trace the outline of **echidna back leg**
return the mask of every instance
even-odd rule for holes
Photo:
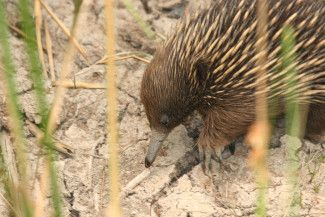
[[[306,127],[306,138],[310,140],[315,143],[324,143],[325,141],[325,104],[311,104],[309,110],[308,117]]]

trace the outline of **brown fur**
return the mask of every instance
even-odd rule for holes
[[[255,117],[255,113],[254,102],[246,102],[248,103],[236,104],[225,104],[218,106],[212,108],[199,110],[199,111],[203,118],[204,122],[204,126],[203,130],[200,135],[198,140],[198,144],[203,147],[211,147],[215,148],[219,146],[223,147],[227,145],[239,136],[245,134],[248,128],[254,121]]]

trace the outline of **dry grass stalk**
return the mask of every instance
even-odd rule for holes
[[[46,195],[50,190],[49,185],[50,187],[50,177],[49,173],[50,169],[49,167],[50,163],[48,160],[47,155],[44,159],[43,157],[44,162],[42,162],[40,167],[41,169],[39,178],[39,182],[36,182],[36,184],[34,188],[36,196],[37,205],[35,207],[35,217],[41,217],[45,216],[44,212],[46,207],[45,200],[46,202]],[[42,140],[44,136],[44,134],[36,125],[31,122],[27,120],[27,126],[31,133],[36,137],[38,141]],[[59,152],[66,155],[71,156],[72,156],[72,150],[69,146],[59,143],[55,142],[54,145],[54,149]],[[40,142],[37,144],[41,144]]]
[[[141,16],[136,9],[137,8],[133,5],[132,1],[126,0],[122,0],[122,1],[124,4],[129,13],[133,16],[134,19],[137,23],[141,29],[146,35],[149,39],[154,39],[155,37],[155,32],[152,31],[150,26],[143,20]]]
[[[13,146],[10,140],[10,136],[5,132],[3,130],[0,135],[0,142],[1,150],[4,160],[4,162],[8,171],[9,177],[15,187],[17,187],[19,184],[19,176],[16,163],[16,158],[14,153]]]
[[[42,21],[42,16],[40,0],[35,0],[34,3],[34,7],[35,25],[36,36],[38,51],[39,57],[44,74],[47,79],[48,76],[46,70],[44,58],[43,48],[42,43],[42,35],[41,31],[43,20]]]
[[[75,81],[76,82],[70,81],[64,81],[58,82],[60,81],[56,81],[51,84],[54,86],[64,86],[65,88],[80,89],[106,89],[107,86],[105,84],[97,83],[90,83]]]
[[[259,40],[257,40],[256,47],[257,53],[259,54],[257,60],[257,66],[259,69],[256,74],[256,121],[254,125],[250,130],[247,136],[247,143],[252,146],[252,150],[250,156],[250,163],[256,172],[256,179],[259,186],[259,191],[257,201],[257,216],[266,216],[266,203],[265,198],[266,190],[268,179],[268,172],[266,163],[267,151],[267,147],[270,135],[269,123],[268,118],[268,112],[267,93],[262,90],[267,90],[267,83],[265,79],[260,79],[266,77],[267,72],[265,67],[268,61],[267,52],[267,27],[268,25],[267,10],[268,12],[267,3],[265,0],[259,0],[257,3],[257,35]]]
[[[66,80],[72,70],[73,62],[75,54],[75,47],[79,48],[79,51],[81,46],[77,43],[74,37],[76,30],[80,6],[79,4],[77,9],[76,7],[74,21],[72,25],[71,32],[66,29],[67,34],[68,32],[69,39],[65,53],[64,52],[64,57],[62,65],[61,73],[59,78],[59,82]],[[57,126],[57,121],[61,112],[64,98],[66,89],[64,86],[57,86],[55,92],[53,102],[50,111],[46,128],[46,133],[45,131],[44,136],[51,136],[55,130]],[[43,167],[43,171],[47,171],[50,175],[52,166],[50,159],[47,159]],[[56,22],[62,24],[55,15],[43,2],[44,1],[39,0],[41,3]],[[60,202],[58,198],[54,198],[54,206],[56,206],[56,211],[59,216],[61,211],[60,208]],[[45,177],[41,177],[41,182],[45,183],[41,188],[41,190],[47,188],[48,184]],[[54,148],[61,151],[64,151],[57,146]],[[38,198],[42,198],[42,196],[38,196]],[[56,187],[51,187],[55,190]],[[53,198],[59,195],[54,195]],[[66,154],[70,154],[68,151]],[[42,214],[41,210],[39,214]],[[49,138],[44,138],[47,140]]]
[[[69,156],[73,156],[74,151],[72,150],[74,149],[69,146],[58,142],[55,142],[54,145],[54,149],[59,152],[61,153]],[[44,135],[43,131],[39,129],[36,125],[31,122],[27,120],[27,122],[26,120],[27,126],[31,133],[40,141],[43,139]],[[54,137],[53,139],[56,141],[56,140]]]
[[[134,52],[121,52],[123,53],[116,54],[115,57],[115,61],[118,61],[132,58],[133,59],[141,61],[148,64],[149,62],[150,64],[150,60],[133,53]],[[107,62],[109,58],[106,54],[104,57],[103,57],[94,64],[103,64],[107,63]],[[147,56],[149,56],[148,54]]]
[[[18,28],[14,26],[9,24],[8,26],[11,30],[15,32],[20,36],[24,38],[28,38],[26,34],[21,30]],[[48,52],[47,51],[44,47],[43,50],[44,52]],[[29,40],[35,41],[34,39],[30,39],[29,37]]]
[[[161,40],[165,41],[166,40],[166,36],[163,35],[163,34],[156,32],[156,34]]]
[[[47,129],[48,131],[48,135],[52,135],[52,134],[55,129],[57,124],[56,122],[58,119],[62,109],[64,97],[66,89],[64,86],[60,85],[56,87],[56,89],[49,117]],[[76,28],[76,24],[74,24],[73,28],[72,26],[71,36],[68,43],[66,53],[65,51],[64,59],[62,64],[62,68],[60,76],[58,80],[59,84],[65,81],[69,75],[72,70],[74,55],[75,55],[74,42],[74,33]]]
[[[8,26],[11,30],[15,32],[19,35],[24,38],[28,38],[26,34],[24,32],[18,28],[12,25],[8,24]],[[48,52],[47,51],[44,47],[43,50],[44,52]],[[34,41],[36,40],[33,39],[28,39]]]
[[[41,0],[39,0],[43,7],[45,8],[48,13],[59,26],[63,31],[69,38],[72,42],[79,52],[83,57],[86,61],[88,64],[87,54],[86,56],[86,51],[83,47],[76,39],[74,36],[64,24],[55,14],[50,8],[50,7]]]
[[[78,72],[74,74],[74,78],[75,77],[79,76],[83,74],[89,74],[87,73],[91,74],[96,73],[104,74],[105,72],[104,68],[102,68],[104,67],[100,65],[102,64],[97,64],[95,63],[91,65],[82,69]]]
[[[4,145],[2,150],[8,164],[7,167],[10,174],[9,191],[14,192],[13,199],[14,212],[17,213],[17,216],[22,216],[21,211],[22,213],[21,207],[18,205],[23,202],[25,206],[29,208],[32,207],[31,189],[22,187],[28,185],[28,178],[30,171],[26,163],[24,162],[28,162],[26,154],[24,152],[24,148],[26,144],[26,141],[24,136],[20,118],[15,102],[12,96],[10,96],[9,92],[8,84],[10,84],[7,76],[5,76],[6,70],[0,63],[0,79],[2,82],[0,86],[5,94],[6,98],[6,106],[8,114],[9,120],[9,127],[11,130],[11,135],[13,139],[13,143],[11,145],[10,137],[5,135],[4,136],[5,140],[0,141],[1,145]],[[14,148],[15,152],[11,149]]]
[[[301,193],[299,181],[298,176],[300,173],[300,158],[298,154],[297,154],[302,147],[301,139],[304,134],[304,128],[307,121],[308,111],[309,107],[309,103],[303,105],[295,100],[300,96],[296,93],[294,93],[295,97],[288,93],[286,97],[286,103],[285,107],[286,109],[286,128],[287,134],[291,136],[288,137],[286,146],[287,164],[287,180],[291,186],[289,192],[289,199],[286,200],[288,208],[287,211],[286,216],[298,216],[300,212],[301,204]],[[283,67],[289,70],[286,70],[286,76],[289,81],[289,88],[293,88],[297,85],[297,81],[289,79],[298,75],[298,69],[294,66],[296,66],[297,57],[294,49],[296,42],[294,34],[295,32],[293,28],[289,26],[285,26],[282,31],[282,42],[281,40],[282,54],[281,59]]]
[[[22,217],[22,215],[15,210],[15,209],[11,204],[5,197],[4,195],[0,193],[0,196],[1,198],[10,209],[12,210],[16,217]]]
[[[120,193],[119,170],[119,160],[118,137],[117,112],[117,98],[116,75],[116,70],[114,57],[115,51],[115,25],[114,0],[105,0],[106,33],[107,56],[112,57],[108,59],[107,64],[106,80],[107,84],[107,122],[108,142],[107,144],[109,148],[109,175],[110,180],[109,181],[110,199],[107,211],[107,216],[121,217],[122,213],[120,203]]]
[[[39,167],[44,169],[40,172],[39,183],[37,182],[38,185],[35,186],[35,190],[36,196],[37,205],[35,207],[35,212],[34,216],[37,217],[41,217],[45,216],[45,212],[46,204],[45,205],[46,197],[46,193],[50,191],[49,186],[50,186],[49,182],[50,183],[49,173],[50,169],[46,167],[50,164],[49,161],[48,163],[46,158],[44,158],[44,161],[41,167]]]
[[[256,44],[257,53],[259,54],[257,60],[257,64],[259,68],[256,81],[256,123],[252,130],[252,135],[254,134],[254,138],[253,136],[248,136],[248,140],[251,145],[255,151],[251,156],[251,161],[254,166],[258,166],[258,164],[265,162],[266,152],[267,145],[269,140],[269,129],[268,116],[267,97],[267,93],[262,90],[267,90],[267,84],[265,79],[259,79],[266,77],[266,70],[265,66],[267,65],[267,16],[267,5],[265,0],[258,0],[258,8],[257,15],[258,19],[257,32],[259,40]],[[263,177],[263,179],[267,179],[266,168],[264,168],[261,174]],[[265,165],[261,167],[266,167]]]
[[[46,128],[46,132],[44,134],[45,140],[48,140],[55,130],[57,126],[57,121],[62,110],[63,103],[66,90],[65,86],[57,86],[55,92],[53,102],[50,111]],[[72,25],[71,31],[71,35],[68,42],[66,52],[65,50],[62,66],[61,73],[59,78],[59,82],[66,80],[72,70],[73,62],[75,54],[75,46],[73,42],[74,36],[77,28],[77,24],[79,12],[81,5],[78,5],[78,8],[76,8],[75,13],[74,21]],[[58,190],[54,183],[52,186],[52,188],[57,195],[53,195],[54,200],[53,201],[55,208],[56,215],[61,215],[61,208]],[[49,163],[45,166],[44,164],[44,171],[48,171],[52,179],[56,174],[51,173],[51,169],[53,171],[50,159],[44,163]],[[47,182],[44,182],[46,187]]]
[[[16,27],[12,25],[8,25],[11,30],[12,30],[21,36],[25,38],[27,38],[27,36],[23,31]]]
[[[123,60],[131,58],[138,60],[139,60],[148,64],[149,62],[150,64],[150,60],[145,59],[141,57],[134,55],[129,55],[131,56],[127,56],[114,59],[117,61],[122,60]]]
[[[54,61],[53,56],[52,43],[52,39],[46,22],[44,22],[45,31],[46,45],[47,52],[48,58],[49,67],[50,71],[51,80],[53,83],[56,79],[55,76]]]

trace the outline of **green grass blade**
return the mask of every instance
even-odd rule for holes
[[[36,37],[35,24],[32,15],[30,6],[30,2],[27,0],[19,0],[19,8],[22,21],[23,32],[28,36],[25,39],[25,45],[29,60],[30,72],[36,94],[36,98],[38,103],[38,110],[42,118],[41,124],[41,128],[45,129],[47,125],[48,121],[48,115],[49,111],[48,104],[46,96],[46,92],[43,72],[40,61],[37,48]],[[46,152],[49,164],[50,182],[51,189],[52,193],[52,199],[54,210],[54,215],[58,217],[62,216],[62,203],[60,195],[60,189],[58,185],[57,179],[57,170],[54,163],[57,157],[56,153],[53,148],[54,144],[52,140],[50,135],[45,134],[44,138],[41,142]]]
[[[5,91],[7,96],[7,107],[8,111],[11,121],[11,126],[12,134],[16,140],[14,142],[16,150],[17,165],[19,173],[21,179],[20,186],[27,186],[27,169],[26,164],[27,160],[24,150],[26,144],[25,137],[23,131],[23,120],[20,107],[18,101],[16,84],[14,79],[15,75],[15,69],[12,58],[9,40],[9,31],[6,18],[5,8],[3,0],[0,0],[0,45],[2,53],[1,59],[3,67],[4,68],[1,73],[3,73],[3,82],[5,83],[6,89]],[[14,202],[14,207],[28,217],[33,216],[33,211],[27,190],[21,187],[10,184],[6,186],[11,190],[11,198]],[[19,202],[12,197],[20,198]],[[12,192],[15,192],[16,195],[13,195]],[[16,188],[19,187],[18,190],[12,188]]]
[[[301,193],[299,187],[299,180],[297,174],[299,174],[299,157],[297,156],[298,150],[301,145],[299,140],[294,139],[290,139],[287,146],[288,159],[288,180],[291,185],[291,189],[289,205],[289,216],[299,216],[299,212],[301,204]],[[294,88],[298,83],[298,81],[294,79],[288,79],[288,88],[293,89],[293,92],[288,94],[285,98],[286,108],[286,130],[287,134],[293,137],[301,138],[302,128],[302,115],[300,111],[298,99],[295,93]],[[283,69],[289,69],[285,76],[288,78],[296,78],[298,74],[297,69],[293,66],[297,58],[295,53],[293,52],[295,44],[294,30],[290,27],[283,28],[281,45],[282,49],[282,57],[281,57]]]
[[[127,0],[123,0],[123,2],[126,8],[129,12],[134,18],[135,20],[138,24],[142,30],[146,35],[149,39],[153,39],[155,38],[155,34],[151,29],[149,25],[143,20],[138,12],[135,8],[131,1]]]

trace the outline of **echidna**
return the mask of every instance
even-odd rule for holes
[[[228,144],[240,135],[244,134],[255,119],[255,95],[257,63],[256,62],[258,54],[256,50],[257,36],[257,0],[218,0],[211,6],[192,16],[186,16],[162,46],[157,49],[153,59],[144,72],[141,89],[141,97],[151,129],[151,137],[148,151],[145,160],[146,168],[152,164],[164,140],[172,129],[182,123],[183,120],[195,110],[199,112],[205,124],[197,142],[199,147],[201,159],[208,163],[213,155],[218,154]],[[295,93],[296,99],[302,103],[309,102],[310,106],[306,135],[310,138],[319,141],[325,141],[325,0],[268,0],[267,53],[268,60],[266,65],[267,73],[266,80],[271,91],[267,90],[269,102],[276,97],[282,98],[289,93]],[[281,38],[283,30],[287,25],[293,29],[296,42],[294,49],[296,56],[295,67],[299,74],[293,78],[297,83],[294,88],[287,86],[288,81],[283,78],[286,70],[281,67]]]

